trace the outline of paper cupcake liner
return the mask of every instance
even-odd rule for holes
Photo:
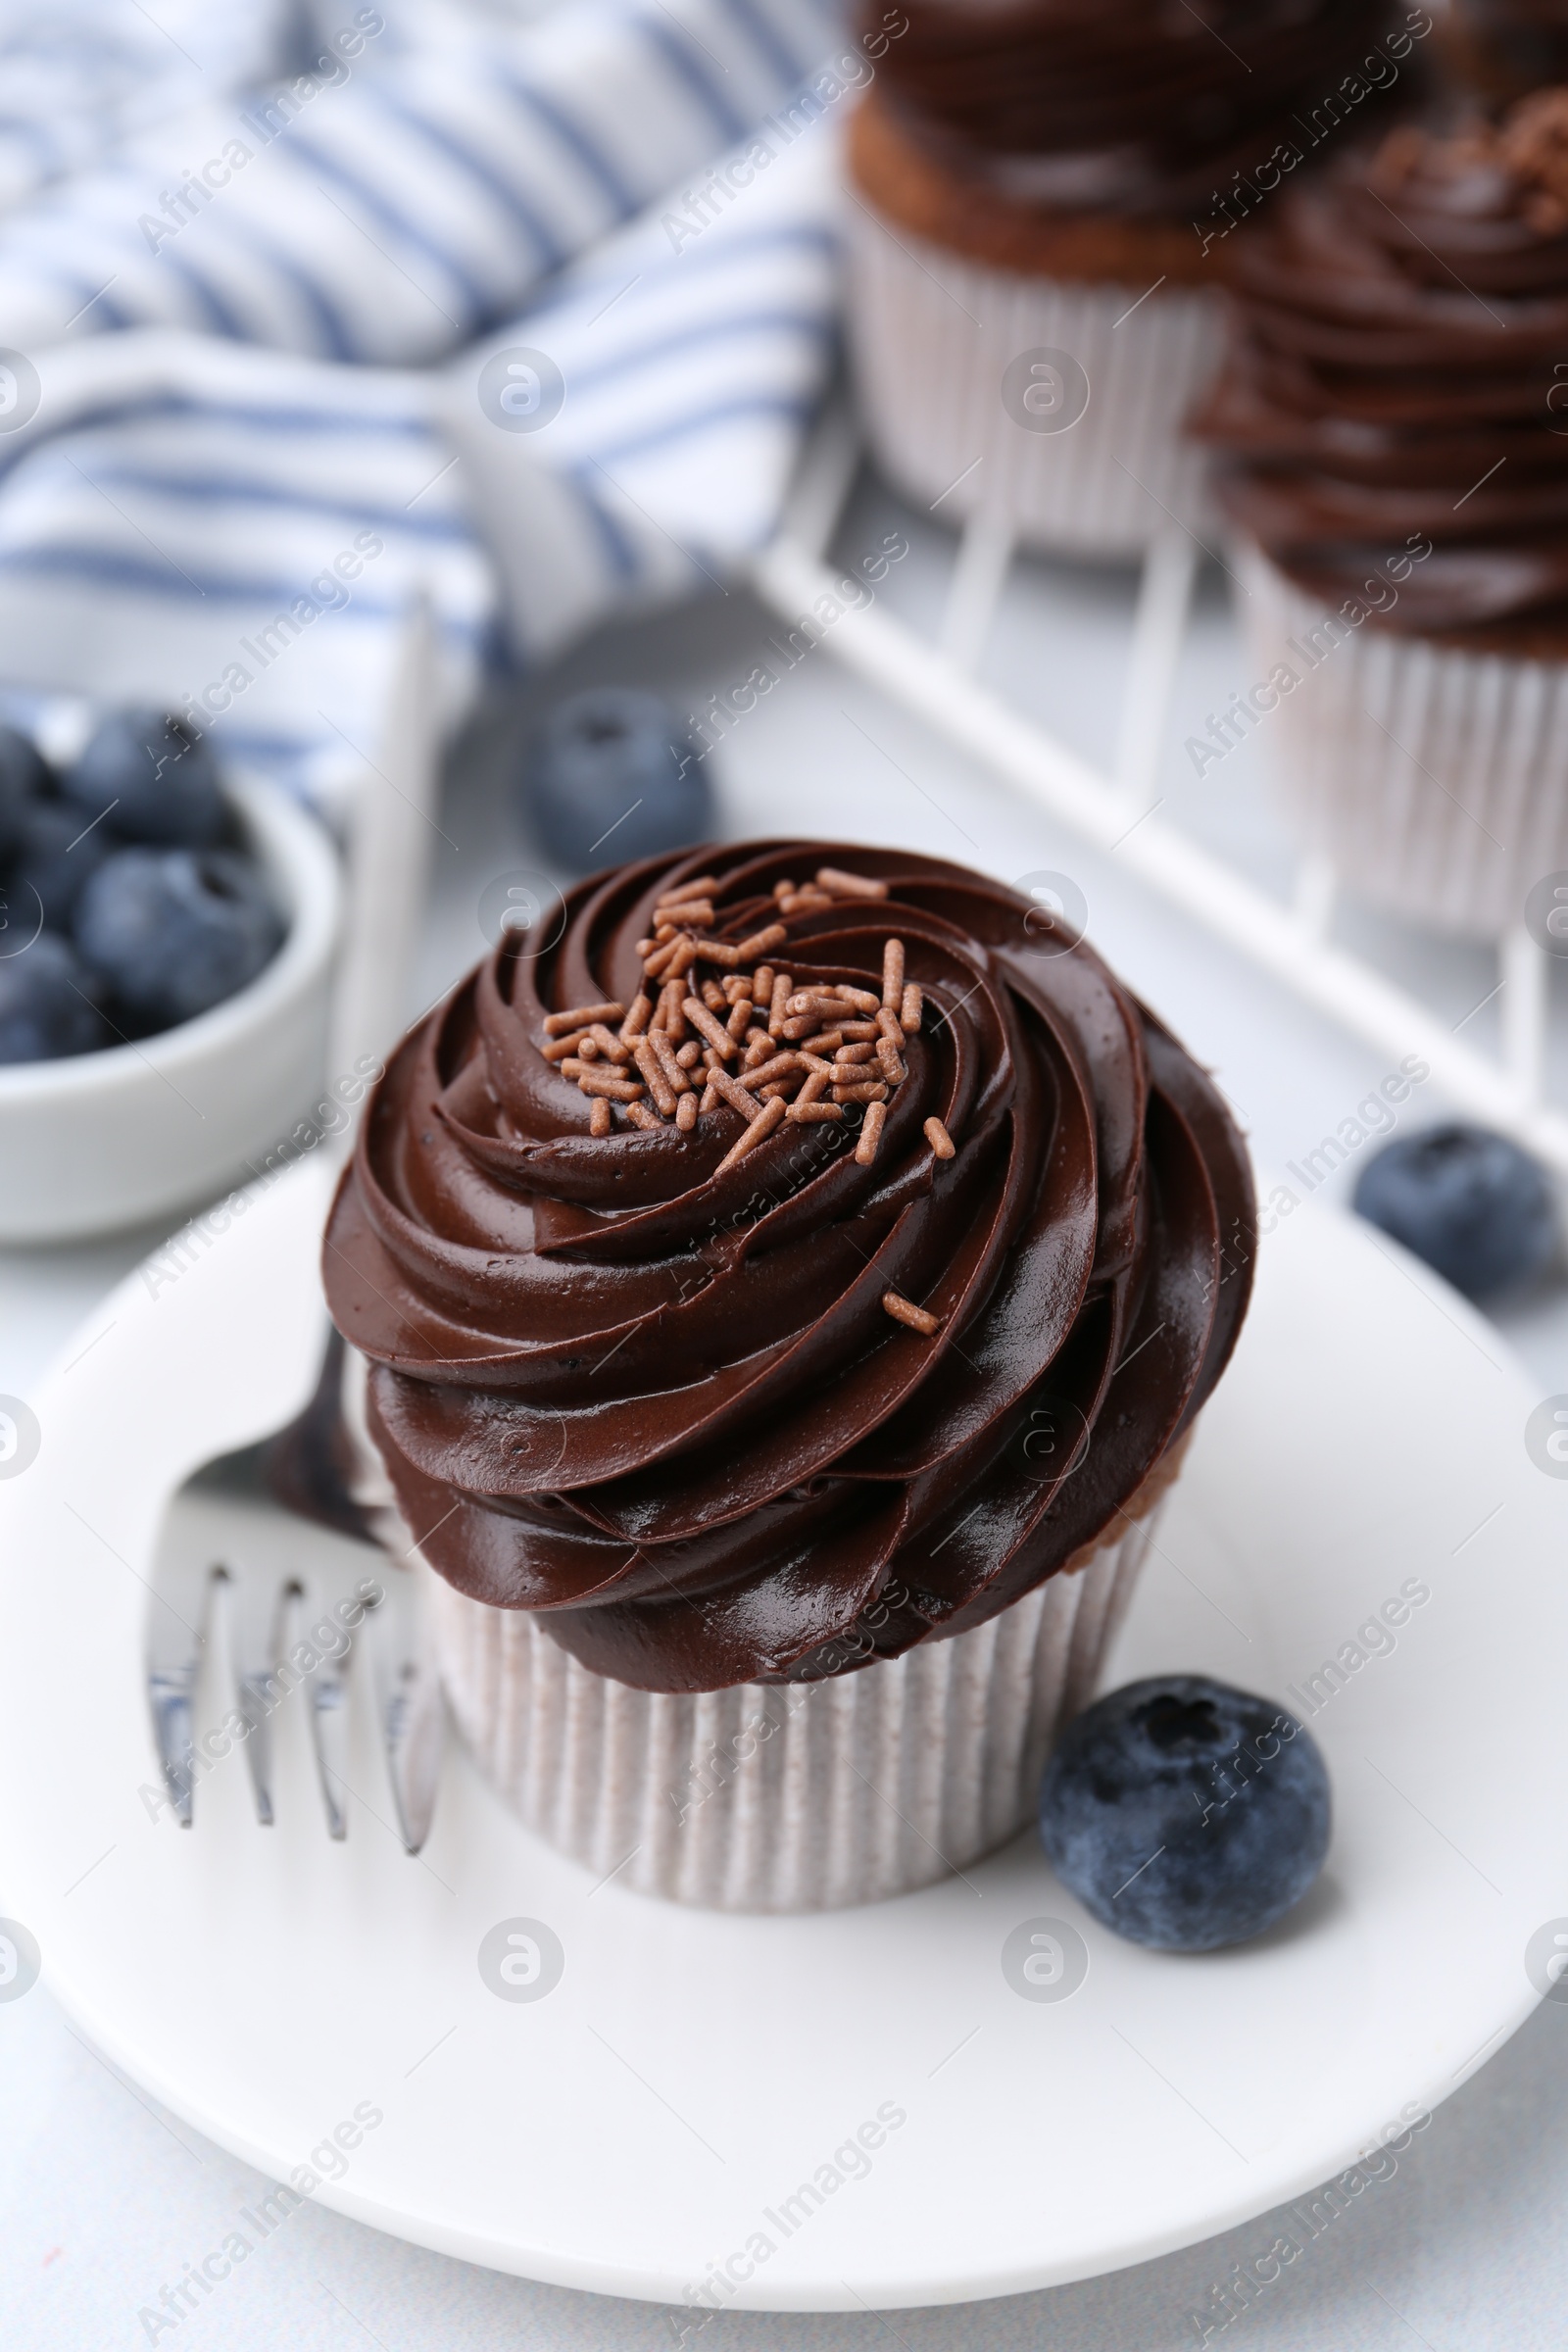
[[[594,1873],[645,1893],[723,1911],[803,1912],[874,1900],[918,1888],[966,1866],[1010,1838],[1032,1817],[1045,1760],[1057,1731],[1088,1701],[1150,1543],[1158,1497],[1146,1515],[1073,1570],[1059,1572],[982,1627],[817,1684],[747,1686],[697,1695],[643,1692],[586,1670],[554,1642],[536,1615],[476,1602],[432,1576],[431,1626],[450,1705],[482,1773],[533,1830]]]
[[[849,340],[872,451],[892,481],[913,501],[953,518],[995,514],[1026,545],[1110,559],[1140,556],[1159,533],[1178,524],[1201,536],[1218,528],[1205,489],[1205,453],[1181,438],[1184,421],[1216,373],[1223,354],[1223,311],[1214,293],[1090,284],[1006,273],[887,226],[861,200],[848,207]],[[1068,354],[1088,377],[1088,405],[1076,422],[1061,431],[1027,430],[1004,403],[1004,378],[1014,360],[1036,350]]]
[[[1525,899],[1543,876],[1568,867],[1568,663],[1458,650],[1336,618],[1250,545],[1239,554],[1244,627],[1254,681],[1283,662],[1298,680],[1259,721],[1284,818],[1301,849],[1326,858],[1355,895],[1444,932],[1494,940],[1524,919]]]

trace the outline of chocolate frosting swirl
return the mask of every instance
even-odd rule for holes
[[[1249,1296],[1254,1230],[1251,1183],[1241,1138],[1204,1073],[1098,960],[1015,892],[965,869],[915,856],[790,841],[728,846],[593,876],[568,896],[558,940],[534,953],[506,940],[402,1045],[372,1098],[325,1233],[324,1281],[336,1325],[371,1361],[368,1416],[409,1524],[443,1576],[486,1603],[542,1611],[557,1641],[591,1669],[640,1688],[682,1691],[825,1675],[978,1625],[1026,1592],[1107,1528],[1191,1422],[1227,1360]],[[797,910],[773,961],[810,983],[880,987],[884,941],[898,936],[925,1003],[872,1164],[856,1159],[856,1120],[781,1126],[738,1164],[719,1169],[746,1121],[722,1104],[695,1128],[589,1134],[589,1102],[542,1055],[547,1012],[636,995],[640,940],[658,897],[703,870],[716,876],[714,936],[737,943],[774,913],[773,884],[827,863],[888,884],[888,898]],[[892,1319],[881,1301],[890,1288],[942,1319],[929,1338]],[[923,1128],[943,1120],[956,1152],[938,1159]]]
[[[956,162],[1024,200],[1047,206],[1141,214],[1188,211],[1205,205],[1235,171],[1250,172],[1268,159],[1278,142],[1312,142],[1293,117],[1326,102],[1396,20],[1394,11],[1359,0],[901,0],[908,28],[890,41],[878,78],[908,129]],[[886,21],[868,5],[867,26]]]
[[[1381,149],[1283,197],[1234,259],[1240,318],[1229,366],[1198,431],[1225,452],[1220,493],[1228,510],[1290,576],[1333,605],[1359,593],[1373,565],[1429,547],[1375,621],[1401,632],[1462,632],[1561,614],[1568,592],[1568,90],[1526,99],[1498,128],[1479,122],[1452,136],[1404,125]]]

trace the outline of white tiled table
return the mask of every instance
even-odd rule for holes
[[[1092,939],[1214,1070],[1249,1126],[1259,1165],[1277,1169],[1334,1128],[1384,1073],[1377,1058],[1260,980],[1116,872],[1115,860],[1091,858],[815,652],[733,732],[720,767],[725,832],[792,831],[890,841],[978,863],[1009,878],[1045,868],[1072,873],[1089,898]],[[1228,2333],[1277,2352],[1390,2352],[1423,2342],[1437,2352],[1557,2350],[1568,2319],[1568,2009],[1547,2005],[1437,2115],[1388,2180],[1368,2188]],[[111,2352],[150,2340],[136,2313],[220,2239],[261,2186],[257,2176],[167,2115],[107,2068],[40,1989],[0,2010],[0,2302],[5,2341],[26,2352]],[[156,2339],[202,2352],[339,2352],[370,2341],[390,2352],[674,2346],[664,2311],[514,2280],[418,2250],[308,2203],[200,2310]],[[537,861],[503,792],[512,743],[544,695],[597,676],[651,683],[692,700],[745,678],[774,623],[740,590],[584,650],[562,674],[490,713],[463,748],[443,812],[435,903],[409,1007],[427,1001],[482,950],[474,909],[484,883],[501,868]],[[1097,2281],[1000,2302],[875,2316],[725,2315],[708,2331],[715,2352],[805,2352],[805,2347],[964,2346],[966,2352],[1152,2352],[1199,2340],[1187,2313],[1275,2235],[1266,2216],[1220,2239]],[[1125,585],[1057,578],[1025,583],[1004,615],[997,650],[1040,703],[1069,695],[1079,748],[1103,753],[1115,726]],[[159,1235],[0,1258],[0,1393],[26,1395],[83,1316]],[[1166,812],[1244,851],[1255,872],[1278,860],[1251,745],[1205,788],[1182,770],[1179,741],[1240,677],[1218,596],[1203,607],[1179,688]],[[1504,1324],[1545,1394],[1568,1389],[1568,1293],[1557,1287]],[[1490,986],[1483,959],[1439,958],[1414,939],[1401,948],[1406,972],[1428,971],[1458,1018]],[[886,591],[890,602],[929,606],[940,593],[938,542],[922,532]],[[845,553],[873,545],[889,518],[862,499],[846,523]],[[1298,1213],[1320,1214],[1334,1180]]]

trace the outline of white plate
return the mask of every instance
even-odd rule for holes
[[[254,1826],[238,1755],[201,1788],[193,1832],[151,1820],[137,1789],[157,1782],[140,1683],[145,1567],[166,1493],[190,1465],[281,1420],[304,1396],[318,1332],[315,1266],[325,1173],[307,1167],[279,1183],[174,1283],[129,1280],[80,1338],[97,1340],[40,1397],[41,1453],[0,1492],[0,1907],[37,1936],[49,1984],[93,2039],[172,2110],[282,2181],[361,2106],[381,2114],[317,2194],[340,2211],[444,2252],[565,2285],[676,2302],[727,2261],[739,2308],[853,2310],[996,2295],[1089,2276],[1200,2239],[1316,2184],[1411,2111],[1441,2101],[1531,2009],[1525,1943],[1568,1907],[1563,1489],[1531,1465],[1522,1429],[1536,1398],[1487,1325],[1352,1226],[1315,1207],[1266,1244],[1257,1299],[1237,1360],[1210,1407],[1114,1662],[1112,1675],[1203,1668],[1277,1694],[1331,1657],[1407,1578],[1431,1588],[1386,1655],[1369,1658],[1313,1723],[1334,1773],[1338,1825],[1326,1878],[1295,1921],[1249,1948],[1200,1959],[1151,1955],[1107,1936],[1054,1881],[1032,1838],[948,1885],[879,1906],[797,1920],[710,1917],[595,1884],[515,1826],[460,1761],[450,1766],[424,1862],[405,1858],[368,1777],[345,1844],[332,1846],[293,1758],[275,1831]],[[1042,1915],[1076,1923],[1092,1953],[1087,1982],[1055,2004],[1019,1998],[1000,1966],[1008,1932]],[[517,1917],[545,1922],[564,1949],[564,1975],[545,1999],[502,2001],[480,1980],[477,1949],[489,1929]],[[882,2110],[903,2115],[863,2163],[850,2143]],[[776,2216],[803,2181],[817,2193],[789,2234]]]

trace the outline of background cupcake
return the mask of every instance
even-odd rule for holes
[[[1052,1736],[1087,1695],[1195,1417],[1228,1357],[1250,1287],[1253,1200],[1242,1141],[1201,1071],[1086,950],[1042,929],[1038,907],[973,873],[916,857],[792,843],[737,846],[584,882],[547,954],[506,943],[392,1057],[332,1213],[323,1271],[336,1323],[370,1362],[367,1423],[430,1569],[443,1671],[455,1712],[483,1769],[532,1825],[593,1868],[646,1890],[723,1907],[795,1910],[868,1899],[927,1883],[1002,1842],[1027,1820]]]
[[[1531,885],[1568,862],[1568,90],[1525,100],[1495,128],[1481,122],[1451,136],[1405,125],[1381,148],[1283,201],[1237,258],[1240,316],[1230,366],[1199,429],[1225,454],[1220,496],[1243,540],[1244,619],[1254,677],[1268,680],[1266,730],[1289,819],[1303,847],[1327,856],[1358,894],[1446,930],[1493,937],[1520,919]]]
[[[981,510],[1002,516],[1025,542],[1103,557],[1135,555],[1171,522],[1207,527],[1201,454],[1180,435],[1187,410],[1211,381],[1223,344],[1216,283],[1232,237],[1315,152],[1408,85],[1430,16],[1340,0],[1210,0],[1202,7],[1170,7],[1165,0],[1008,0],[979,9],[952,0],[906,0],[906,28],[890,42],[850,134],[850,340],[875,454],[907,496],[958,519]]]

